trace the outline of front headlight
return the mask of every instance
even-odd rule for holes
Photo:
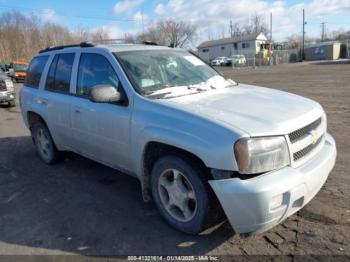
[[[14,91],[14,86],[12,81],[10,80],[5,80],[4,83],[5,83],[5,87],[6,87],[8,91]]]
[[[239,139],[235,144],[234,150],[240,173],[245,174],[255,174],[269,171],[281,168],[286,166],[290,164],[290,160],[288,150],[287,142],[283,136],[278,136],[274,137],[248,138]]]

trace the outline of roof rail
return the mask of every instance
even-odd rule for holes
[[[124,44],[128,43],[133,44],[137,44],[152,45],[156,46],[159,45],[155,42],[149,41],[142,41],[138,40],[131,42],[126,41],[128,40],[122,39],[101,39],[103,40],[99,40],[91,42],[82,42],[79,44],[66,45],[56,46],[49,47],[45,49],[39,51],[39,53],[43,53],[56,50],[61,50],[65,48],[76,47],[86,48],[87,47],[94,47],[96,43],[97,44]]]
[[[95,45],[93,43],[89,42],[82,42],[79,44],[65,45],[49,47],[45,49],[39,51],[39,53],[43,53],[56,50],[60,50],[65,48],[76,47],[86,48],[87,47],[94,47]]]
[[[150,41],[136,40],[130,40],[123,38],[116,38],[112,39],[106,39],[96,40],[91,43],[98,44],[135,44],[152,45],[159,45],[155,42]]]

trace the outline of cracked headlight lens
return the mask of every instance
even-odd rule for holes
[[[235,144],[234,149],[236,160],[238,164],[239,168],[239,172],[243,174],[256,174],[278,169],[286,166],[290,164],[290,161],[287,143],[283,136],[277,136],[275,137],[245,138],[238,140]]]

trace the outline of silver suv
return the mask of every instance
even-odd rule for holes
[[[334,165],[336,157],[336,148],[334,140],[326,131],[326,114],[318,103],[296,95],[271,89],[241,84],[226,79],[197,57],[183,50],[150,45],[96,45],[84,43],[74,46],[60,46],[41,51],[30,63],[26,80],[20,94],[20,101],[23,118],[32,135],[39,156],[46,164],[52,164],[61,159],[63,151],[72,151],[136,177],[140,180],[144,199],[153,200],[163,218],[172,226],[184,232],[197,234],[225,215],[236,232],[245,235],[264,231],[279,223],[309,202],[322,187]]]
[[[9,105],[7,106],[14,107],[16,104],[15,100],[16,98],[16,94],[15,92],[13,83],[9,77],[0,69],[0,104],[6,103]]]

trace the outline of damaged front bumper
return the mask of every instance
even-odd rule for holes
[[[286,167],[277,171],[273,171],[257,177],[245,180],[234,178],[218,180],[210,180],[209,182],[217,196],[231,225],[236,232],[242,234],[254,234],[263,232],[273,227],[303,207],[314,197],[324,184],[335,163],[336,155],[336,147],[335,142],[331,135],[327,134],[325,144],[321,151],[311,160],[302,166],[297,168]]]

